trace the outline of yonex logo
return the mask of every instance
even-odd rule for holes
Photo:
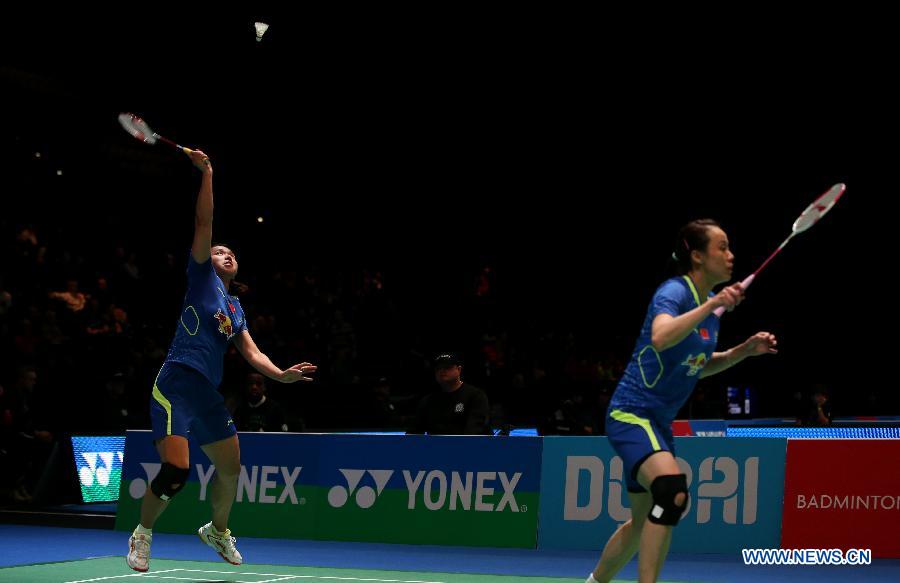
[[[302,467],[265,466],[242,466],[239,477],[235,501],[241,503],[246,499],[249,503],[272,504],[282,504],[289,502],[293,505],[305,505],[305,498],[298,498],[296,491],[297,483]],[[129,493],[133,499],[141,499],[147,491],[148,484],[152,482],[160,472],[161,463],[140,463],[148,479],[134,478],[129,485]],[[195,464],[199,489],[198,499],[202,501],[206,500],[209,485],[215,473],[215,465],[205,466],[201,464]],[[284,483],[281,493],[277,495],[278,485],[275,480],[279,475]]]
[[[381,494],[394,471],[389,470],[339,469],[347,483],[347,487],[336,485],[328,491],[328,501],[331,506],[337,508],[344,507],[351,496],[356,491],[355,501],[358,506],[364,509],[370,508],[374,504],[377,497]],[[375,490],[370,486],[357,487],[366,473],[370,474],[375,483]]]
[[[148,484],[154,480],[159,473],[161,468],[161,463],[147,463],[141,462],[140,464],[148,478],[146,480],[139,478],[133,479],[129,485],[129,493],[133,499],[138,499],[142,498],[146,492]]]
[[[82,485],[86,487],[90,487],[95,485],[95,483],[105,487],[109,485],[110,481],[110,475],[112,471],[114,458],[117,457],[121,465],[123,458],[123,452],[82,452],[81,455],[87,465],[80,468],[79,473],[79,478]],[[98,460],[104,463],[98,466]]]
[[[515,498],[515,490],[522,474],[517,472],[510,476],[502,472],[467,472],[463,474],[454,471],[447,474],[439,470],[411,472],[403,469],[402,473],[408,495],[407,509],[415,511],[418,501],[422,502],[428,510],[473,510],[477,512],[500,512],[507,508],[513,512],[527,512],[527,506],[519,507]],[[372,507],[395,471],[389,470],[339,469],[347,483],[347,487],[337,485],[331,488],[328,494],[328,503],[335,508],[344,507],[355,491],[356,506],[365,510]],[[498,479],[503,493],[496,505],[488,501],[495,495],[494,484]],[[375,489],[368,485],[358,487],[367,472],[374,479]]]
[[[519,506],[515,497],[515,490],[523,474],[519,472],[513,473],[511,477],[504,472],[467,472],[463,473],[452,471],[448,474],[439,470],[419,471],[414,475],[405,469],[402,473],[407,487],[408,497],[407,509],[411,510],[415,509],[420,498],[417,493],[421,490],[421,499],[427,509],[433,511],[446,508],[451,511],[459,509],[468,511],[472,509],[477,512],[501,512],[506,508],[513,512],[527,512],[527,505]],[[495,506],[491,501],[496,492],[497,481],[504,492]]]

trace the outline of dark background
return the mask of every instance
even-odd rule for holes
[[[163,145],[142,145],[122,131],[115,118],[120,111],[137,112],[160,134],[207,151],[215,167],[216,221],[213,236],[236,248],[253,301],[278,310],[276,273],[315,271],[331,281],[349,281],[363,272],[380,273],[393,305],[390,319],[352,322],[358,334],[397,351],[356,371],[360,387],[385,373],[404,394],[423,394],[434,387],[425,363],[429,354],[449,348],[466,353],[469,377],[508,401],[518,399],[507,376],[482,374],[479,347],[484,331],[510,332],[510,345],[531,343],[530,332],[554,330],[553,350],[561,362],[569,349],[590,359],[627,361],[652,292],[663,278],[679,225],[699,216],[719,219],[731,239],[739,278],[751,271],[789,234],[792,221],[812,200],[836,182],[848,183],[847,194],[821,224],[795,240],[755,283],[740,309],[724,318],[720,347],[727,347],[762,329],[779,335],[781,354],[751,361],[705,383],[757,387],[765,415],[793,415],[791,395],[823,382],[833,391],[835,414],[899,414],[892,372],[895,245],[890,216],[895,193],[897,107],[889,69],[891,47],[878,32],[842,42],[834,30],[794,24],[746,33],[726,23],[692,30],[645,26],[640,18],[569,15],[544,21],[457,14],[310,14],[278,10],[210,15],[200,6],[176,14],[121,14],[92,24],[57,18],[8,35],[0,62],[3,236],[8,239],[25,223],[102,271],[113,246],[138,251],[147,271],[167,253],[181,260],[189,248],[198,176],[181,154]],[[348,396],[325,368],[308,407],[324,427],[347,425],[327,406]],[[180,281],[162,288],[150,277],[140,286],[174,316],[184,293]],[[493,271],[490,301],[472,299],[475,277],[488,264]],[[255,42],[252,22],[262,15],[272,24],[262,42]],[[327,347],[295,358],[328,361]]]

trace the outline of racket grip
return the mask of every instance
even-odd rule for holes
[[[748,288],[755,278],[755,274],[751,274],[740,283],[741,289],[746,290]],[[717,317],[721,317],[725,310],[725,307],[720,307],[713,311]]]

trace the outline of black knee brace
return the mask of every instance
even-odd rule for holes
[[[156,478],[151,482],[151,489],[154,494],[163,501],[167,501],[181,490],[184,486],[189,474],[189,469],[182,469],[168,463],[163,463],[160,471]]]
[[[688,493],[686,475],[681,473],[676,475],[664,475],[656,477],[651,484],[651,491],[653,503],[647,519],[656,524],[676,526],[688,502]],[[684,502],[680,505],[675,504],[675,498],[679,493],[684,495]]]

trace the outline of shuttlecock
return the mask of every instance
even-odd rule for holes
[[[255,22],[254,25],[256,33],[256,38],[257,42],[261,42],[262,38],[269,26],[269,24],[262,22]]]

